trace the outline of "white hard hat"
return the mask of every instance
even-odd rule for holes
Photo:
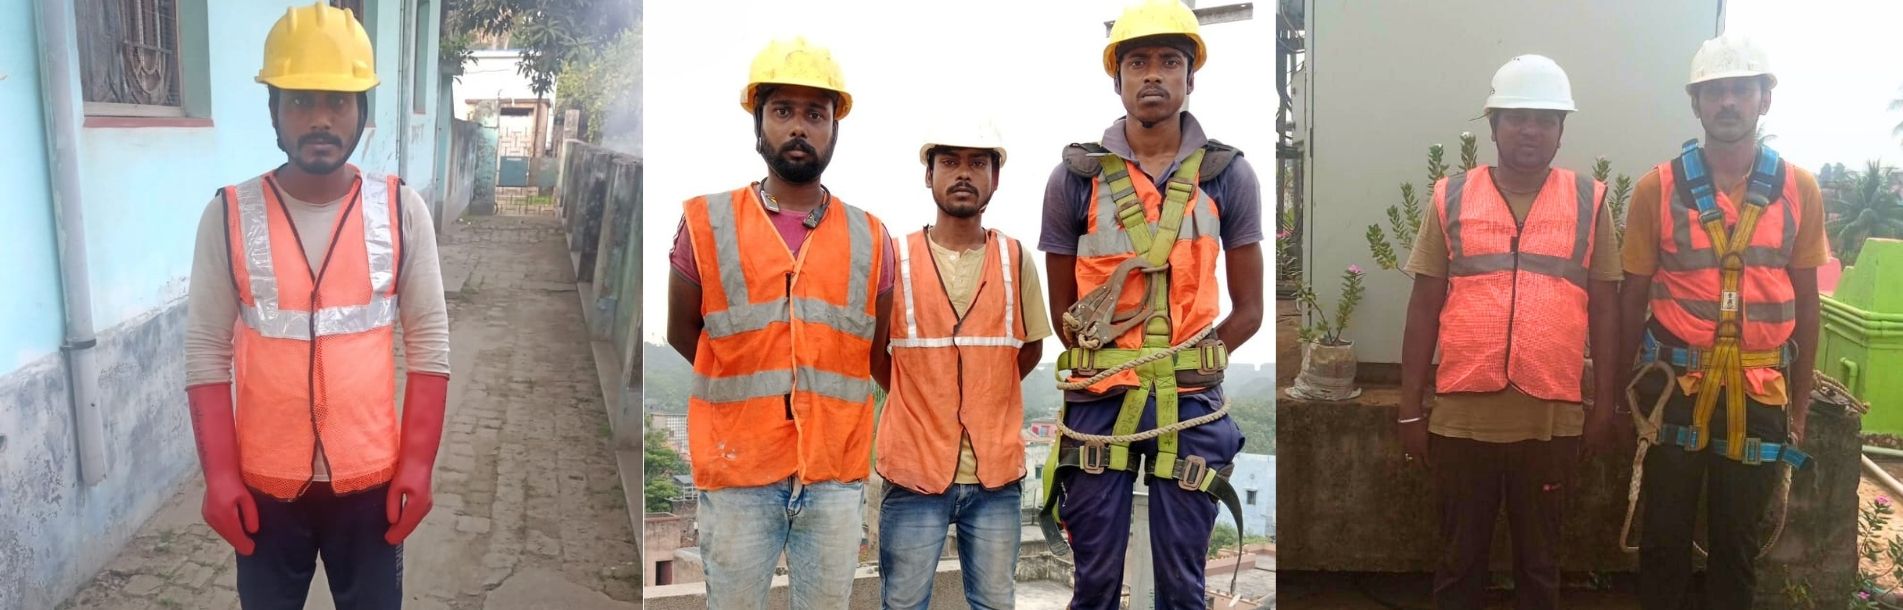
[[[1562,68],[1551,59],[1540,55],[1520,55],[1509,60],[1493,76],[1490,93],[1484,107],[1489,112],[1496,109],[1536,109],[1576,111],[1568,77]]]
[[[987,149],[994,151],[998,155],[997,164],[1002,166],[1006,158],[1006,150],[998,130],[992,121],[984,119],[950,119],[935,122],[919,150],[919,159],[922,164],[929,164],[929,153],[933,148],[940,147]]]
[[[1752,40],[1744,35],[1726,34],[1706,41],[1701,45],[1693,60],[1687,90],[1698,83],[1727,78],[1762,76],[1768,78],[1770,86],[1775,87],[1776,79],[1770,68],[1767,53]]]

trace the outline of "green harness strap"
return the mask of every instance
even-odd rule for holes
[[[1125,160],[1113,155],[1102,156],[1103,188],[1109,188],[1119,222],[1135,251],[1143,255],[1150,268],[1147,301],[1151,310],[1144,325],[1144,338],[1140,349],[1070,350],[1059,356],[1059,372],[1085,359],[1094,367],[1108,368],[1172,349],[1172,333],[1169,306],[1168,261],[1195,192],[1205,150],[1199,149],[1186,158],[1168,180],[1156,233],[1152,233]],[[1184,352],[1137,366],[1139,385],[1126,392],[1112,431],[1112,436],[1136,435],[1143,408],[1152,393],[1157,397],[1156,426],[1161,428],[1178,422],[1178,388],[1175,375],[1177,369],[1219,368],[1227,362],[1219,347]],[[1040,523],[1054,552],[1066,551],[1058,524],[1061,520],[1053,491],[1059,469],[1078,468],[1094,474],[1108,470],[1135,471],[1127,442],[1104,444],[1094,442],[1066,449],[1060,437],[1056,450],[1045,461],[1043,472],[1044,511]],[[1179,440],[1176,431],[1157,436],[1157,457],[1149,469],[1153,477],[1177,481],[1180,487],[1212,494],[1230,510],[1242,532],[1240,501],[1225,477],[1210,468],[1201,456],[1178,460]],[[1068,405],[1059,408],[1059,421],[1063,420]]]

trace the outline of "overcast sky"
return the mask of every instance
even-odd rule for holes
[[[987,114],[998,122],[1010,156],[984,222],[1034,246],[1039,233],[1043,185],[1067,143],[1096,140],[1123,111],[1101,64],[1106,21],[1116,18],[1123,1],[1023,2],[1000,0],[924,3],[841,0],[827,1],[655,2],[646,6],[645,75],[646,337],[656,343],[664,339],[668,269],[665,255],[678,225],[680,202],[697,195],[736,188],[766,175],[765,163],[753,151],[752,119],[737,105],[752,57],[771,39],[801,34],[833,51],[855,100],[851,115],[841,122],[838,148],[823,181],[841,199],[881,217],[896,239],[932,221],[935,209],[916,155],[930,116],[947,112]],[[1211,58],[1199,74],[1189,107],[1213,137],[1244,149],[1264,185],[1274,185],[1272,5],[1258,2],[1255,20],[1209,26],[1203,31]],[[1237,362],[1264,363],[1272,361],[1272,325],[1268,325],[1231,357]],[[1274,204],[1264,192],[1265,222]],[[1049,361],[1058,351],[1054,343],[1044,350]],[[1272,251],[1264,241],[1265,262],[1272,264]]]
[[[1890,132],[1900,117],[1887,109],[1903,80],[1903,36],[1897,36],[1897,26],[1903,23],[1903,3],[1892,0],[1809,0],[1804,3],[1772,0],[1731,0],[1727,5],[1727,31],[1749,34],[1767,49],[1779,82],[1765,126],[1776,137],[1770,144],[1792,162],[1814,170],[1826,163],[1842,162],[1854,169],[1866,160],[1880,158],[1891,164],[1903,163],[1903,150]]]

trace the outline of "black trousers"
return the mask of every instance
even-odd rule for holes
[[[402,600],[402,548],[385,543],[384,536],[390,525],[385,517],[386,486],[338,496],[327,483],[314,483],[301,498],[286,502],[252,491],[259,511],[259,531],[252,535],[256,545],[252,556],[237,556],[237,590],[244,610],[303,609],[318,557],[322,557],[336,607],[340,610],[379,610],[400,608]]]
[[[1429,435],[1430,449],[1441,509],[1441,534],[1445,544],[1434,581],[1434,604],[1441,610],[1480,610],[1484,605],[1494,527],[1504,504],[1511,534],[1516,610],[1549,610],[1558,607],[1561,581],[1557,557],[1563,509],[1581,439],[1577,436],[1506,443],[1496,443]]]
[[[1779,482],[1781,466],[1773,463],[1747,465],[1710,450],[1691,452],[1674,445],[1658,445],[1648,450],[1644,465],[1643,504],[1639,580],[1640,606],[1646,610],[1679,610],[1692,607],[1716,609],[1752,608],[1756,581],[1755,562],[1762,539],[1761,521]],[[1668,424],[1691,425],[1694,401],[1657,373],[1646,375],[1639,388],[1640,407],[1649,407],[1661,391],[1671,391],[1663,421]],[[1768,443],[1787,442],[1788,426],[1784,409],[1747,400],[1747,435]],[[1703,591],[1693,591],[1693,539],[1701,492],[1705,494],[1709,557]],[[1713,435],[1722,438],[1728,419],[1722,392],[1708,428]]]

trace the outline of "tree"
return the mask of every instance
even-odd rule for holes
[[[446,57],[465,58],[471,34],[508,38],[511,47],[521,50],[520,73],[530,79],[531,88],[538,96],[547,94],[572,60],[586,49],[605,47],[640,20],[640,2],[625,0],[447,0],[442,38]],[[450,74],[460,73],[460,62]]]
[[[1845,265],[1853,265],[1867,238],[1903,238],[1903,204],[1896,192],[1889,188],[1889,176],[1893,169],[1873,160],[1867,162],[1865,171],[1852,174],[1852,180],[1846,189],[1837,190],[1838,196],[1828,205],[1834,216],[1826,225],[1832,246]]]
[[[634,27],[623,32],[604,48],[587,48],[578,50],[575,59],[556,80],[562,107],[579,109],[584,114],[582,139],[639,155],[639,128],[641,108],[642,54],[642,28],[638,21]]]
[[[689,473],[687,462],[669,446],[666,432],[655,427],[650,417],[646,424],[643,442],[644,448],[644,503],[646,512],[669,512],[672,508],[671,500],[681,495],[681,490],[673,480],[673,475]]]
[[[1206,555],[1209,558],[1216,558],[1222,551],[1233,549],[1239,541],[1239,534],[1232,525],[1225,523],[1218,523],[1212,531],[1209,544],[1209,548]]]

